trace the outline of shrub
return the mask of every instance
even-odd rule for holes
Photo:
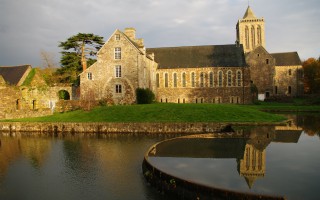
[[[155,97],[154,93],[149,89],[137,88],[136,91],[136,98],[137,104],[150,104],[154,101]]]

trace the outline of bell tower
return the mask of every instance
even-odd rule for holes
[[[243,44],[244,52],[247,53],[255,49],[256,47],[261,46],[265,48],[265,26],[264,19],[262,18],[257,18],[250,7],[249,5],[242,19],[239,19],[237,24],[236,27],[237,34],[237,38],[236,42],[239,44]]]

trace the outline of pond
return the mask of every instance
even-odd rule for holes
[[[32,136],[25,135],[18,137],[0,135],[0,199],[66,199],[70,200],[93,199],[146,199],[150,200],[169,199],[166,195],[161,194],[147,184],[142,174],[141,166],[144,155],[151,146],[158,142],[177,136],[178,135],[138,135],[114,134],[92,137],[71,136],[63,138]],[[298,116],[292,115],[294,122],[291,126],[291,130],[282,130],[282,134],[277,134],[281,127],[237,127],[236,131],[245,134],[250,134],[250,138],[230,142],[236,146],[230,150],[227,156],[221,153],[211,157],[202,152],[197,153],[193,156],[187,155],[163,156],[158,159],[169,158],[161,163],[172,172],[190,179],[208,184],[217,184],[224,187],[243,190],[284,195],[290,199],[315,199],[319,196],[317,190],[320,178],[318,171],[320,164],[319,126],[320,117],[316,115],[304,115]],[[244,152],[243,146],[250,145],[255,148],[254,140],[260,137],[261,145],[257,146],[263,148],[262,157],[264,163],[261,176],[254,179],[246,178],[246,174],[238,171],[238,163],[244,162],[239,155]],[[278,189],[270,191],[265,185],[267,183],[275,184]],[[269,134],[269,140],[261,140]],[[177,162],[181,168],[175,168]],[[293,139],[288,135],[294,135]],[[279,182],[272,180],[276,178]],[[182,168],[187,171],[179,170]]]

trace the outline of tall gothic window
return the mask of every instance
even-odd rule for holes
[[[209,87],[213,87],[214,83],[213,85],[213,77],[214,79],[213,74],[213,72],[210,72],[209,75]]]
[[[224,72],[220,71],[218,73],[218,86],[221,87],[222,87],[223,83],[223,73]]]
[[[237,72],[236,83],[237,86],[241,86],[242,84],[242,73],[239,69]]]
[[[167,89],[168,85],[168,75],[169,74],[165,73],[165,86]]]
[[[195,74],[193,71],[191,74],[191,86],[194,87],[195,87]]]
[[[202,71],[200,74],[200,87],[204,87],[204,83],[205,75]]]
[[[259,25],[257,29],[258,43],[260,46],[262,43],[262,39],[261,30],[261,26]]]
[[[182,74],[182,87],[186,87],[186,74],[184,71]]]
[[[177,74],[175,72],[173,75],[173,83],[174,87],[177,87]]]
[[[246,25],[245,30],[245,45],[246,49],[249,49],[249,29]]]
[[[251,28],[251,38],[252,42],[251,40],[252,45],[252,49],[256,48],[255,47],[255,29],[253,25]]]
[[[232,86],[232,72],[229,70],[227,73],[227,86]]]
[[[158,72],[156,75],[156,85],[158,89],[160,87],[160,83],[159,74]]]

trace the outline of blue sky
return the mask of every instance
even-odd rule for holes
[[[238,19],[242,18],[248,5],[248,0],[0,0],[0,66],[9,65],[31,64],[33,67],[42,66],[40,51],[50,52],[58,66],[60,57],[59,41],[64,41],[69,37],[78,33],[92,33],[103,36],[106,41],[116,28],[123,30],[127,27],[135,27],[137,32],[136,37],[144,39],[146,47],[182,46],[226,44],[234,44],[236,37],[236,31],[235,27]],[[312,57],[318,58],[320,54],[320,10],[320,0],[250,0],[250,6],[257,17],[264,17],[266,29],[266,48],[271,53],[297,51],[302,60]]]

